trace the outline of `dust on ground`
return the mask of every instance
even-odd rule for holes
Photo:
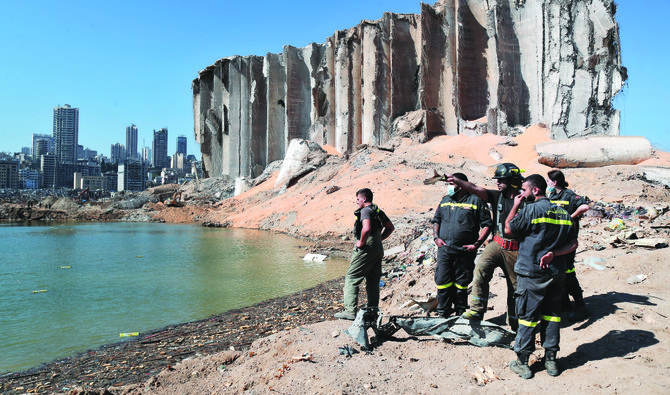
[[[189,393],[443,393],[452,391],[502,393],[547,392],[628,393],[641,390],[650,393],[669,393],[670,379],[668,287],[670,248],[662,248],[670,237],[669,187],[644,179],[643,166],[670,167],[670,154],[656,151],[655,157],[639,165],[563,170],[572,189],[594,201],[594,214],[582,221],[576,267],[587,304],[592,313],[587,321],[563,324],[559,365],[563,371],[557,379],[547,375],[540,360],[543,353],[540,346],[531,360],[536,377],[530,381],[519,378],[506,367],[515,354],[506,348],[480,348],[464,342],[446,342],[427,337],[410,337],[400,330],[397,341],[386,341],[366,353],[343,332],[352,322],[331,320],[281,331],[259,339],[243,350],[229,351],[185,360],[139,384],[101,389],[82,386],[71,393],[156,394]],[[442,184],[424,185],[422,180],[437,172],[465,172],[474,183],[491,187],[492,164],[512,161],[530,173],[546,174],[551,168],[538,163],[534,144],[549,140],[547,129],[535,125],[514,138],[491,135],[477,136],[439,136],[421,145],[409,138],[395,139],[392,151],[363,146],[349,157],[329,154],[323,167],[308,173],[288,188],[274,187],[278,171],[270,172],[243,194],[230,198],[231,185],[212,179],[220,199],[201,185],[188,184],[184,208],[165,207],[162,202],[148,202],[140,209],[154,220],[174,222],[191,221],[217,226],[268,229],[314,240],[314,251],[347,251],[356,189],[369,186],[375,193],[374,201],[390,216],[397,230],[385,243],[386,248],[402,246],[403,251],[385,260],[386,283],[382,289],[380,309],[385,314],[415,314],[402,307],[410,299],[424,299],[434,292],[434,249],[427,234],[434,208],[446,191]],[[489,320],[504,326],[506,286],[499,270],[492,281]],[[608,230],[612,216],[623,217],[627,233]],[[339,347],[348,346],[359,351],[350,356],[340,354]]]

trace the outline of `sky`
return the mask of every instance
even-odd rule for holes
[[[313,42],[322,43],[337,31],[355,26],[363,19],[380,19],[384,12],[420,13],[420,0],[341,0],[336,2],[284,0],[279,1],[183,0],[144,0],[105,2],[72,0],[68,1],[20,1],[0,0],[2,12],[0,16],[0,152],[19,152],[21,148],[31,146],[33,133],[52,133],[53,108],[67,104],[79,109],[79,144],[109,156],[111,143],[125,144],[125,127],[134,124],[139,128],[138,146],[151,146],[153,130],[167,127],[169,131],[168,155],[175,152],[177,135],[188,136],[188,153],[201,157],[194,137],[191,83],[201,70],[223,57],[235,55],[262,55],[281,52],[284,45],[303,47]],[[620,26],[623,65],[628,69],[628,84],[614,102],[622,112],[621,135],[644,135],[659,149],[670,152],[670,127],[663,119],[670,106],[670,79],[665,74],[670,55],[670,34],[663,29],[670,14],[670,0],[618,0],[617,19]]]

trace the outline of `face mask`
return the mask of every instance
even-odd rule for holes
[[[553,186],[548,186],[547,188],[547,192],[550,194],[554,192],[555,191],[555,187]]]
[[[448,185],[447,188],[447,193],[450,197],[455,195],[458,191],[454,185]]]

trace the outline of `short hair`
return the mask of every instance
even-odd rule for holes
[[[373,200],[373,192],[368,188],[365,188],[361,189],[356,192],[356,196],[361,195],[362,195],[365,197],[366,201],[371,203]]]
[[[557,183],[556,184],[559,188],[564,189],[568,187],[568,183],[566,182],[565,177],[562,171],[558,170],[552,170],[547,173],[548,178],[553,181]]]
[[[468,179],[466,175],[462,173],[453,173],[452,175],[453,177],[463,181],[468,181]]]
[[[547,184],[545,178],[538,174],[533,174],[525,178],[524,182],[529,184],[533,187],[537,187],[541,192],[543,196],[546,192]]]

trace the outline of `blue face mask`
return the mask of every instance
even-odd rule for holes
[[[454,185],[448,185],[447,188],[447,194],[451,197],[455,195],[458,191]]]
[[[547,189],[547,193],[551,194],[552,193],[555,191],[555,186],[548,186]]]

